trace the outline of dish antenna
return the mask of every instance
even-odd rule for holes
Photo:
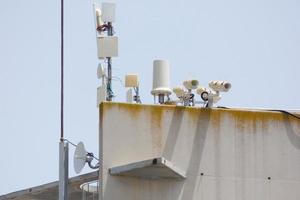
[[[79,174],[82,170],[87,162],[89,166],[92,169],[98,169],[99,167],[99,162],[95,165],[92,164],[92,162],[94,158],[97,160],[99,159],[95,158],[93,154],[86,151],[85,147],[83,142],[79,142],[76,147],[74,154],[73,160],[74,164],[74,169],[77,174]]]

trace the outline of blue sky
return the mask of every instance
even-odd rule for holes
[[[208,81],[218,79],[232,82],[232,90],[224,95],[219,105],[231,107],[251,107],[293,109],[300,109],[299,77],[300,71],[300,0],[249,0],[245,1],[231,0],[224,1],[220,0],[203,1],[195,0],[156,0],[148,1],[129,0],[125,1],[117,1],[117,20],[115,24],[116,34],[119,38],[119,57],[113,60],[113,75],[122,79],[126,73],[139,73],[142,99],[144,103],[152,103],[150,92],[152,84],[152,61],[157,58],[168,59],[171,64],[171,86],[179,85],[187,78],[197,78],[201,85],[207,86]],[[0,89],[1,93],[0,104],[0,131],[2,138],[0,148],[0,171],[1,183],[0,194],[6,193],[57,180],[58,175],[59,104],[60,48],[60,1],[16,0],[12,1],[2,0],[0,4],[0,70]],[[96,89],[100,82],[96,77],[97,65],[95,34],[91,0],[65,0],[65,132],[67,138],[74,142],[84,141],[89,151],[98,152],[98,112],[96,106]],[[112,84],[118,101],[124,101],[125,91],[121,84],[117,81]],[[71,163],[70,171],[72,177],[74,174]]]

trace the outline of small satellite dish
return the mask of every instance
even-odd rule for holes
[[[79,142],[77,145],[76,149],[75,149],[73,161],[74,161],[74,169],[77,174],[79,174],[82,170],[84,168],[85,164],[87,161],[87,151],[85,149],[83,142]]]

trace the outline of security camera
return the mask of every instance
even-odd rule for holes
[[[198,87],[196,91],[197,93],[197,94],[201,95],[203,92],[212,93],[211,89],[203,87],[199,86],[201,87]]]
[[[209,82],[209,87],[213,90],[217,92],[228,92],[231,87],[231,84],[229,82],[223,81],[213,81]]]
[[[187,80],[183,82],[184,87],[189,90],[197,89],[198,85],[199,85],[199,81],[197,80]]]
[[[185,92],[183,88],[181,87],[176,87],[172,89],[174,90],[173,91],[178,98],[182,98],[185,94]]]
[[[198,95],[200,95],[202,99],[202,100],[207,101],[209,97],[210,94],[212,94],[212,91],[208,88],[202,87],[198,87],[196,91]]]

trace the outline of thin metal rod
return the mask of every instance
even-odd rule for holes
[[[68,200],[68,147],[69,149],[68,143],[64,143],[64,28],[64,0],[61,0],[61,53],[61,86],[60,90],[61,94],[60,102],[61,100],[60,111],[60,119],[61,124],[59,150],[59,192],[58,199],[61,200]]]
[[[63,140],[70,144],[76,148],[78,146],[67,139],[65,139]]]
[[[61,102],[60,117],[61,119],[61,130],[60,140],[63,141],[64,137],[64,0],[61,0],[61,100],[60,98]]]

